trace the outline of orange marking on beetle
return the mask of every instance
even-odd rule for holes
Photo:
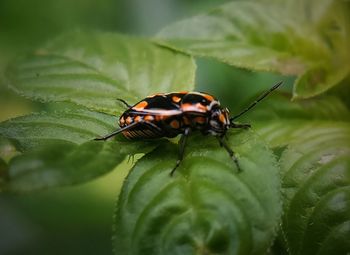
[[[147,97],[147,98],[151,98],[157,96],[162,96],[165,94],[163,93],[155,93],[157,94],[153,94]]]
[[[206,118],[204,117],[196,117],[195,116],[194,121],[199,124],[204,124],[206,122]]]
[[[173,96],[172,98],[172,102],[173,101],[177,103],[180,102],[181,98],[176,96]]]
[[[178,120],[173,120],[170,122],[170,126],[175,129],[177,129],[181,126],[180,125]]]
[[[153,121],[154,119],[154,117],[150,115],[146,115],[144,118],[144,120],[149,121]]]
[[[141,102],[134,106],[133,109],[136,110],[142,110],[149,104],[145,101],[141,101]]]
[[[184,103],[186,104],[182,104],[181,107],[183,111],[187,111],[200,112],[205,112],[207,111],[207,107],[203,105],[200,103],[194,104],[196,105],[189,103]]]
[[[181,109],[184,111],[193,111],[195,110],[195,106],[193,104],[189,103],[186,103],[181,105]]]
[[[128,125],[133,122],[133,119],[129,116],[128,116],[125,121],[126,121],[127,126]]]
[[[155,118],[156,122],[157,121],[163,120],[164,116],[162,115],[156,115]]]
[[[200,103],[197,103],[196,106],[197,108],[203,110],[201,111],[206,111],[207,109],[208,108]]]
[[[169,115],[155,115],[155,120],[158,121],[164,120],[170,117]]]
[[[124,117],[121,117],[119,120],[120,127],[121,125],[122,127],[125,123],[125,121]]]
[[[211,101],[214,101],[214,97],[208,94],[203,94],[203,98],[204,96],[207,100]]]
[[[181,106],[183,109],[187,109],[188,108],[193,107],[193,104],[189,103],[184,103],[186,104],[182,104]]]
[[[223,113],[222,112],[219,116],[219,118],[220,122],[225,123],[226,123],[226,119]]]
[[[142,117],[140,116],[136,116],[134,119],[135,122],[138,122],[142,120]]]

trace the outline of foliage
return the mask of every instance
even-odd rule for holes
[[[109,113],[122,112],[123,106],[115,99],[120,98],[134,101],[142,95],[157,91],[166,91],[192,89],[195,66],[191,57],[174,51],[162,48],[142,39],[131,38],[109,33],[91,33],[75,32],[64,35],[32,55],[19,60],[8,69],[12,89],[29,98],[46,102],[68,102],[80,105],[68,104],[60,111],[53,110],[43,113],[37,113],[3,122],[0,127],[1,134],[9,139],[18,151],[26,153],[14,157],[9,163],[7,176],[11,181],[2,188],[14,191],[31,190],[44,187],[83,182],[94,178],[113,169],[128,155],[149,151],[149,147],[146,143],[114,142],[110,141],[104,144],[91,141],[95,137],[113,131],[117,125],[116,117],[101,112]],[[147,62],[151,57],[155,64],[151,66]],[[180,70],[174,74],[174,67]],[[86,159],[92,160],[86,163]]]
[[[236,151],[239,156],[240,162],[244,171],[239,174],[232,160],[227,161],[227,153],[211,138],[204,140],[196,136],[190,139],[185,158],[174,178],[169,178],[169,173],[173,167],[176,160],[176,147],[170,143],[156,150],[144,157],[136,165],[127,178],[119,200],[116,225],[116,236],[114,242],[116,254],[246,254],[262,254],[267,250],[276,231],[281,211],[281,204],[279,190],[280,184],[276,162],[272,154],[260,140],[251,132],[244,131],[240,133],[234,132],[230,133],[229,143]],[[166,153],[162,158],[158,156]]]
[[[212,11],[167,26],[152,39],[131,37],[113,33],[74,31],[62,35],[32,53],[17,59],[8,66],[6,74],[12,90],[29,99],[45,103],[47,110],[15,118],[0,123],[0,190],[6,193],[18,193],[86,182],[112,170],[129,156],[140,153],[144,156],[135,163],[124,183],[115,214],[115,225],[113,247],[116,254],[266,254],[276,237],[283,240],[283,250],[292,254],[344,254],[350,250],[350,199],[350,140],[349,109],[336,93],[325,95],[330,89],[348,81],[350,58],[347,43],[349,39],[349,3],[340,1],[269,1],[236,1],[220,6]],[[152,93],[194,89],[196,66],[192,57],[208,57],[237,67],[296,76],[293,94],[275,94],[248,116],[253,122],[253,131],[228,132],[228,143],[236,152],[243,169],[243,173],[237,173],[233,163],[214,138],[193,135],[189,141],[184,160],[172,178],[168,174],[176,162],[177,146],[171,141],[127,141],[121,137],[105,142],[91,141],[97,136],[110,132],[117,127],[117,115],[125,108],[115,99],[120,98],[133,103]],[[300,101],[289,102],[291,97]]]
[[[255,125],[259,134],[269,141],[276,152],[282,151],[280,159],[284,208],[282,231],[291,254],[345,254],[349,249],[349,231],[348,224],[350,208],[348,197],[350,178],[349,158],[350,152],[350,137],[349,112],[345,105],[335,97],[327,97],[294,103],[288,102],[284,96],[279,96],[269,100],[266,105],[255,112]],[[337,242],[339,246],[333,246],[328,242]],[[268,117],[265,113],[268,108],[271,113]],[[266,119],[270,119],[267,126]]]
[[[195,67],[191,57],[172,50],[161,48],[146,40],[108,33],[89,33],[76,31],[64,35],[16,63],[15,66],[9,68],[8,73],[11,79],[11,85],[15,91],[27,97],[46,102],[58,102],[63,101],[75,103],[93,110],[112,114],[119,113],[123,110],[116,102],[116,98],[122,98],[128,101],[135,101],[146,95],[155,91],[167,91],[191,89],[194,82],[194,73]],[[149,64],[152,59],[153,66]]]
[[[181,21],[164,28],[156,37],[166,41],[160,43],[176,49],[180,49],[195,56],[211,57],[228,64],[253,70],[272,71],[287,75],[293,75],[297,76],[293,93],[293,98],[308,98],[319,94],[336,85],[349,74],[350,60],[350,54],[348,50],[349,32],[349,4],[341,1],[324,0],[320,1],[288,0],[286,1],[235,1],[222,6],[210,12]]]

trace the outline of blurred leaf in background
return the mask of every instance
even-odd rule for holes
[[[280,73],[284,75],[292,75],[297,76],[293,92],[293,98],[308,98],[324,92],[336,85],[348,76],[350,69],[350,55],[348,48],[350,30],[349,5],[346,1],[332,1],[328,0],[316,1],[293,0],[283,1],[235,1],[221,6],[209,12],[177,22],[163,29],[157,36],[161,40],[161,44],[185,51],[196,56],[213,58],[234,66],[254,70]]]
[[[122,181],[125,177],[130,165],[125,162],[123,165],[111,174],[85,185],[75,186],[63,189],[52,189],[47,191],[20,196],[7,194],[0,195],[0,253],[5,255],[24,254],[36,255],[39,254],[51,254],[55,255],[68,254],[112,254],[111,239],[112,232],[111,227],[113,222],[112,217],[116,196],[120,190]]]
[[[4,70],[9,61],[18,56],[31,51],[39,45],[51,38],[56,36],[64,31],[74,28],[81,28],[88,27],[94,29],[103,29],[108,30],[122,27],[124,16],[122,10],[118,15],[118,1],[108,0],[98,1],[70,1],[66,0],[60,1],[55,1],[51,0],[45,1],[32,0],[28,1],[23,0],[15,1],[4,0],[0,2],[0,85],[0,121],[10,117],[27,113],[34,109],[42,108],[41,104],[33,103],[15,95],[10,91],[6,89],[7,85],[4,80]]]

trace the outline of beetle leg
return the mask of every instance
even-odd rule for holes
[[[125,100],[118,98],[117,99],[117,100],[123,103],[127,108],[131,108],[132,106],[128,104]]]
[[[222,137],[217,137],[218,140],[221,147],[224,147],[227,152],[234,162],[238,170],[239,173],[241,170],[241,168],[238,161],[237,157],[236,157],[234,152],[228,145]]]
[[[174,173],[177,168],[180,164],[183,159],[184,152],[187,139],[190,132],[190,128],[186,128],[180,139],[179,144],[179,152],[177,161],[175,166],[170,173],[170,176],[173,176]]]
[[[246,129],[251,128],[251,125],[249,124],[238,124],[231,122],[230,127],[233,128],[241,128]]]
[[[107,140],[107,139],[116,135],[124,131],[134,127],[140,124],[140,122],[135,122],[127,126],[114,131],[113,132],[106,135],[102,137],[98,137],[93,140]]]

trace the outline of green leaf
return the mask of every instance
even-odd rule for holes
[[[146,153],[154,146],[150,143],[144,142],[133,142],[120,138],[108,142],[92,141],[97,136],[108,133],[117,128],[116,117],[109,115],[90,111],[82,108],[72,107],[71,109],[52,112],[42,112],[12,119],[0,124],[0,134],[10,139],[19,151],[25,152],[20,155],[16,155],[8,162],[7,176],[4,191],[21,192],[35,190],[50,187],[75,184],[88,181],[112,170],[124,160],[127,155],[133,155],[137,153]]]
[[[29,98],[46,102],[67,102],[75,104],[65,104],[61,110],[33,114],[13,119],[0,123],[0,135],[11,140],[18,151],[23,153],[8,160],[7,178],[4,190],[18,192],[35,190],[49,187],[74,184],[90,180],[113,169],[129,155],[137,153],[146,153],[154,146],[146,142],[127,142],[121,138],[107,143],[90,140],[96,137],[110,132],[118,128],[117,117],[101,113],[120,113],[126,108],[115,99],[122,98],[133,104],[152,93],[176,90],[192,90],[194,83],[195,65],[193,59],[188,55],[158,46],[145,39],[134,38],[110,33],[87,33],[74,31],[61,36],[34,53],[16,61],[8,68],[7,76],[13,89],[19,93]]]
[[[115,254],[141,254],[145,255],[150,254],[262,254],[266,252],[275,236],[281,212],[280,189],[278,170],[274,156],[267,148],[252,132],[230,133],[228,143],[236,153],[243,171],[239,173],[225,150],[221,148],[215,138],[210,136],[204,139],[197,135],[190,137],[183,162],[171,178],[169,174],[175,164],[177,157],[177,146],[170,144],[160,147],[140,160],[132,170],[125,182],[117,207],[114,244]]]
[[[282,1],[256,1],[234,1],[223,5],[209,12],[174,23],[163,29],[157,36],[160,44],[198,56],[214,58],[228,64],[253,70],[278,72],[282,74],[299,76],[295,83],[293,98],[306,98],[314,96],[323,92],[337,84],[349,74],[350,66],[350,54],[348,50],[348,44],[350,36],[349,4],[344,1],[331,0],[311,1],[296,0]]]
[[[6,162],[1,158],[0,159],[0,192],[2,191],[4,184],[8,177],[8,166]]]
[[[117,128],[117,117],[101,113],[95,112],[82,108],[74,107],[52,112],[47,112],[35,113],[21,117],[19,117],[0,123],[0,134],[13,140],[16,146],[22,151],[30,150],[30,149],[58,141],[61,141],[78,145],[93,139],[101,134],[105,134]]]
[[[133,104],[152,93],[182,90],[191,90],[194,84],[195,64],[190,56],[153,44],[149,40],[124,36],[110,33],[94,32],[87,33],[75,31],[61,36],[29,56],[19,59],[8,68],[7,74],[11,87],[20,94],[33,99],[48,102],[66,101],[87,107],[93,110],[109,113],[119,113],[124,109],[115,99],[122,98]]]
[[[321,120],[328,121],[350,121],[350,113],[346,105],[339,98],[332,96],[327,96],[317,97],[310,99],[291,102],[289,93],[278,93],[274,92],[274,94],[269,96],[269,98],[262,102],[253,110],[241,118],[245,120],[253,123],[253,125],[268,121],[268,126],[271,122],[286,121],[296,121],[300,122],[305,121]]]
[[[252,113],[255,120],[254,126],[259,134],[269,142],[270,146],[280,150],[281,158],[280,157],[284,210],[282,228],[287,247],[291,254],[344,254],[349,250],[350,244],[349,240],[350,205],[349,201],[350,191],[350,134],[349,111],[339,99],[332,97],[325,97],[299,101],[298,103],[292,103],[284,96],[276,95]]]
[[[253,110],[241,118],[240,121],[250,123],[257,131],[269,144],[273,148],[286,146],[292,142],[303,138],[303,134],[324,123],[335,123],[339,126],[350,120],[350,112],[344,103],[336,97],[328,96],[297,101],[292,103],[289,99],[290,98],[289,94],[279,94],[275,93]]]
[[[282,183],[284,198],[284,215],[282,228],[286,238],[291,254],[346,254],[350,248],[350,201],[350,125],[337,123],[314,123],[314,125],[310,124],[309,129],[303,129],[298,140],[292,143],[282,155],[281,160],[282,173],[283,177]]]
[[[7,170],[7,178],[2,189],[7,192],[27,192],[51,187],[71,185],[88,181],[104,174],[112,170],[125,159],[125,156],[150,150],[151,146],[142,143],[113,141],[102,142],[90,141],[80,145],[64,142],[58,142],[40,147],[24,154],[22,154],[11,159]]]

